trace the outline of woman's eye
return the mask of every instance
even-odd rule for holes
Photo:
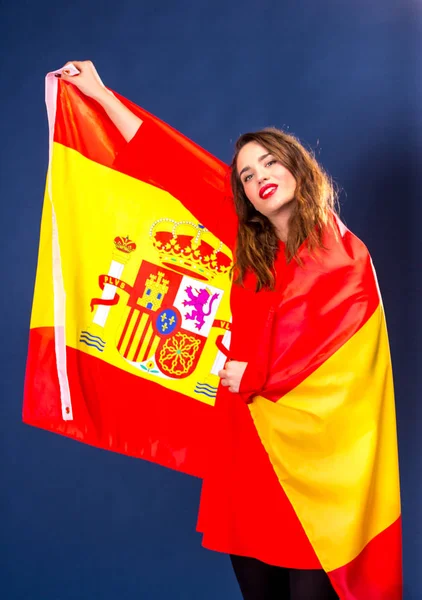
[[[272,165],[277,162],[276,161],[275,159],[274,159],[270,161],[266,164],[267,167]]]
[[[252,178],[252,174],[247,175],[244,179],[244,183],[245,183],[251,179]]]

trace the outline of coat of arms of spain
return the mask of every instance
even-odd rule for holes
[[[107,349],[120,357],[120,367],[179,391],[209,402],[215,397],[218,383],[216,375],[225,359],[217,346],[217,342],[229,343],[230,319],[228,298],[232,262],[230,253],[216,237],[203,226],[192,221],[176,221],[169,218],[160,218],[152,223],[149,232],[149,243],[156,251],[156,263],[138,256],[138,244],[127,237],[115,236],[111,262],[107,274],[100,275],[99,280],[102,296],[91,300],[92,322],[80,334],[79,342],[94,352],[102,354]],[[140,263],[134,282],[127,281],[124,273],[127,263],[135,259]],[[107,326],[111,310],[121,311],[120,325],[111,332]],[[109,348],[113,338],[113,347]]]

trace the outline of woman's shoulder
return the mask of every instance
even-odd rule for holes
[[[368,249],[364,242],[348,227],[345,224],[338,215],[334,215],[331,224],[327,231],[327,242],[332,252],[337,252],[339,256],[343,256],[345,261],[349,263],[348,259],[354,262],[366,262],[371,260],[370,254]]]

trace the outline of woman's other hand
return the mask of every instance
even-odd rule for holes
[[[61,75],[61,79],[71,83],[77,87],[84,94],[89,97],[99,100],[104,95],[109,93],[98,74],[93,63],[90,61],[68,61],[64,67]],[[79,71],[79,74],[74,75],[70,75],[69,70],[65,68],[72,63]]]
[[[238,361],[230,360],[226,362],[224,369],[219,371],[218,375],[221,379],[221,385],[228,388],[229,392],[238,393],[242,377],[247,365],[247,362]]]

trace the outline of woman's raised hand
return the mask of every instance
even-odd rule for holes
[[[128,109],[112,92],[105,87],[94,66],[91,61],[69,61],[63,69],[61,75],[56,75],[61,79],[74,85],[85,95],[92,98],[102,106],[113,123],[120,132],[126,141],[130,141],[135,135],[142,123],[142,120]],[[65,68],[72,63],[78,70],[80,74],[70,75],[70,70]]]
[[[70,61],[66,63],[61,75],[61,79],[69,82],[76,86],[81,92],[87,96],[98,100],[108,92],[97,72],[94,65],[91,61]],[[69,69],[65,68],[72,63],[79,71],[79,74],[73,75],[69,75]]]

